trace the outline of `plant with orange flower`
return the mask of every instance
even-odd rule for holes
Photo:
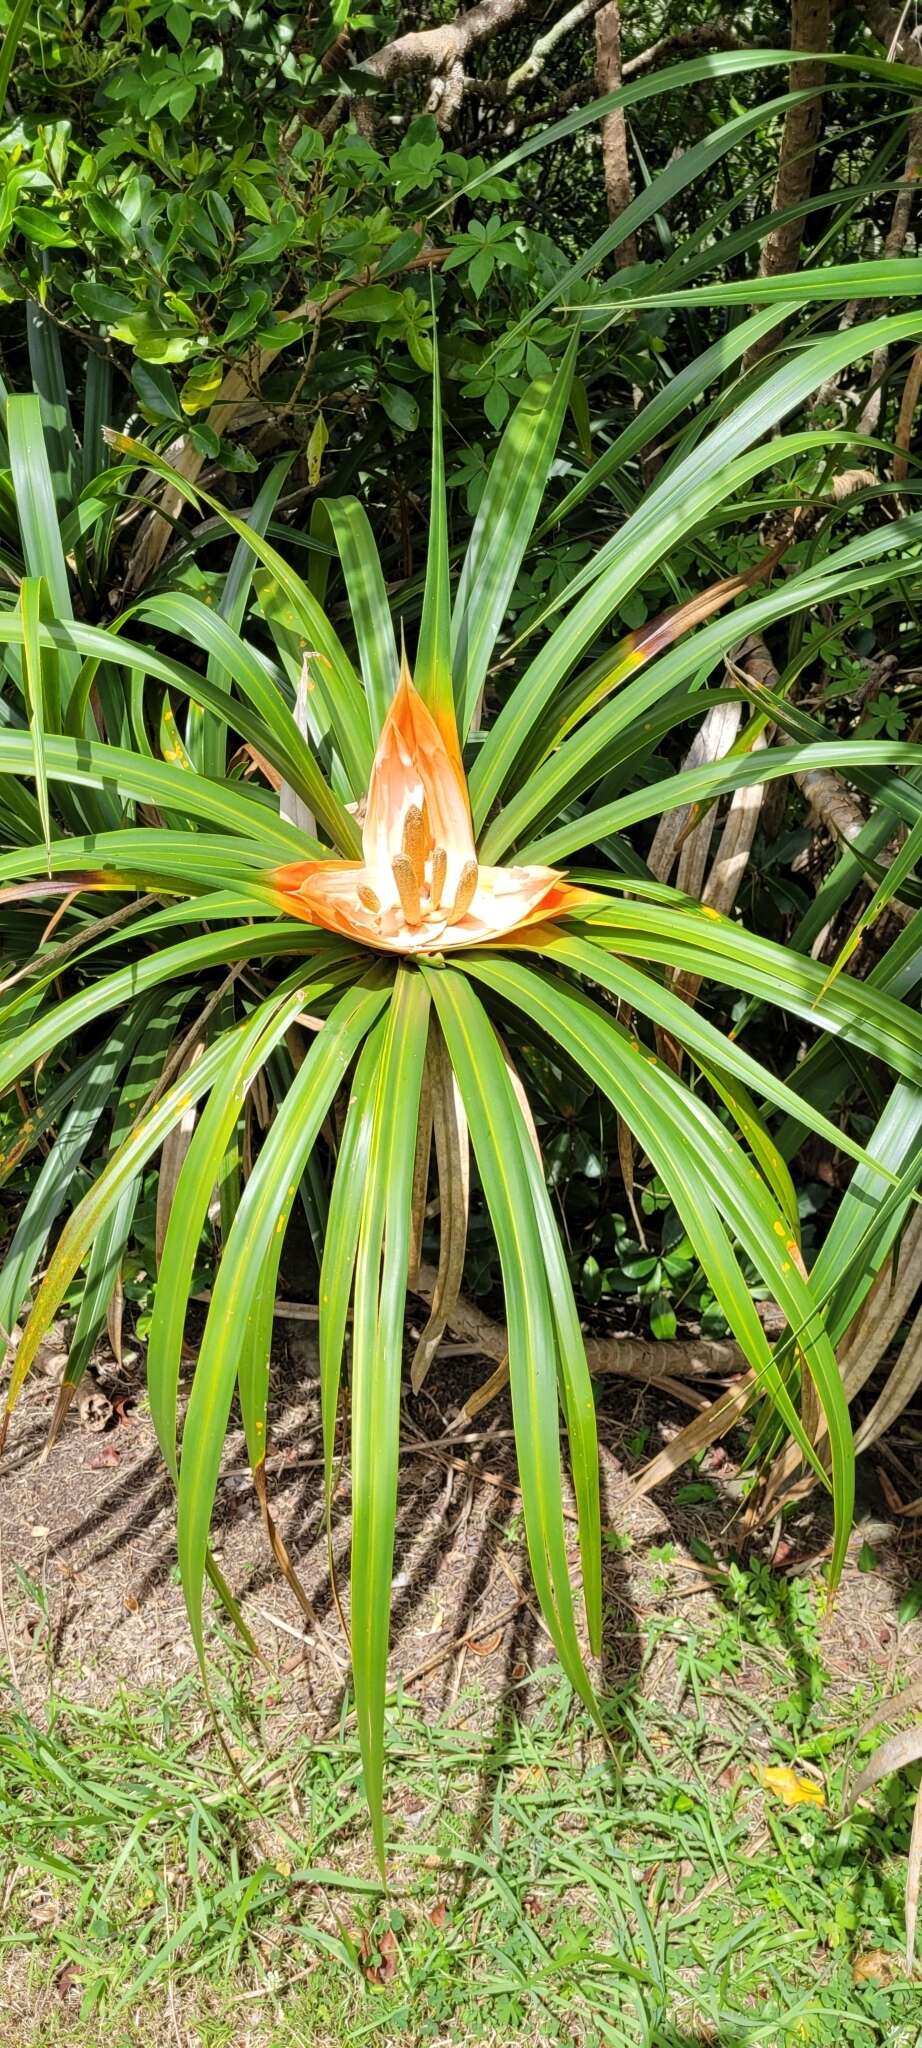
[[[0,784],[9,845],[0,872],[18,962],[0,1016],[0,1088],[9,1088],[65,1044],[75,1056],[28,1113],[2,1171],[55,1133],[0,1274],[0,1323],[11,1332],[51,1247],[13,1359],[7,1418],[51,1319],[84,1265],[82,1307],[54,1424],[59,1427],[108,1307],[146,1165],[163,1149],[157,1284],[147,1356],[151,1414],[178,1496],[178,1552],[193,1637],[204,1662],[204,1575],[234,1610],[208,1544],[224,1436],[236,1392],[266,1526],[274,1537],[266,1487],[271,1335],[281,1253],[297,1207],[317,1247],[326,1513],[350,1312],[351,1646],[366,1786],[382,1859],[384,1723],[407,1291],[434,1172],[443,1243],[433,1309],[411,1368],[417,1385],[450,1318],[463,1267],[471,1154],[499,1249],[524,1521],[534,1580],[549,1631],[575,1691],[594,1707],[573,1597],[562,1496],[562,1422],[576,1497],[586,1639],[596,1653],[601,1637],[600,1517],[593,1394],[576,1306],[528,1105],[522,1055],[586,1077],[615,1108],[669,1193],[728,1324],[752,1363],[752,1390],[834,1495],[836,1575],[851,1519],[853,1453],[835,1344],[899,1233],[913,1197],[922,1092],[922,1023],[899,996],[912,983],[911,942],[868,984],[834,974],[654,881],[626,833],[642,820],[799,770],[840,765],[918,835],[920,746],[830,738],[779,689],[761,691],[730,665],[730,686],[708,680],[742,638],[810,609],[864,602],[918,562],[922,516],[892,518],[772,584],[770,558],[611,646],[610,621],[652,563],[760,472],[848,445],[846,430],[765,435],[841,365],[919,332],[918,314],[905,313],[819,337],[761,370],[665,468],[635,509],[572,580],[531,656],[499,637],[554,460],[570,392],[574,349],[522,399],[505,431],[453,592],[437,387],[428,563],[411,668],[401,656],[369,519],[353,498],[319,508],[310,578],[302,580],[266,536],[286,467],[274,469],[245,521],[173,475],[155,452],[118,435],[110,490],[140,461],[237,534],[237,552],[217,606],[179,588],[155,591],[105,630],[73,618],[36,400],[11,396],[5,413],[27,572],[0,625],[19,708],[0,729]],[[789,1082],[760,1064],[672,985],[685,972],[799,1015],[827,1036]],[[813,1272],[806,1271],[791,1175],[768,1119],[776,1110],[851,1156],[857,1173]],[[742,741],[728,758],[651,781],[638,772],[667,731],[731,697],[752,704]],[[833,1122],[839,1041],[891,1067],[897,1081],[867,1151]],[[221,1244],[207,1318],[180,1430],[179,1369],[196,1257],[211,1216]],[[76,1175],[89,1140],[114,1098],[110,1156],[77,1201]],[[782,1307],[787,1334],[773,1347],[754,1308],[747,1264]],[[330,536],[343,572],[348,627],[341,638],[325,598]],[[736,356],[767,321],[763,310],[735,330]],[[771,720],[785,742],[752,750]],[[94,911],[95,891],[113,892],[114,911]]]

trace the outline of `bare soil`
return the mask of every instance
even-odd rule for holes
[[[137,1350],[121,1372],[102,1354],[98,1365],[100,1397],[73,1411],[48,1457],[41,1456],[54,1399],[54,1382],[36,1371],[24,1390],[3,1462],[0,1519],[4,1627],[25,1702],[38,1704],[52,1682],[71,1697],[105,1700],[119,1684],[167,1683],[195,1663],[176,1569],[173,1498],[144,1405],[142,1361]],[[418,1398],[406,1393],[393,1593],[392,1668],[432,1714],[446,1711],[476,1671],[481,1692],[498,1703],[513,1684],[519,1709],[529,1670],[548,1662],[549,1646],[531,1596],[507,1400],[499,1396],[472,1426],[457,1422],[458,1407],[492,1370],[487,1360],[454,1355],[438,1361]],[[347,1648],[329,1581],[322,1514],[319,1410],[313,1326],[308,1322],[278,1322],[269,1467],[272,1509],[310,1606],[304,1612],[270,1554],[238,1426],[229,1434],[215,1512],[215,1553],[271,1669],[284,1678],[288,1707],[296,1702],[306,1733],[327,1728],[337,1715],[347,1680]],[[688,1418],[667,1397],[608,1379],[600,1392],[606,1609],[605,1686],[673,1687],[675,1632],[650,1664],[644,1640],[652,1614],[701,1621],[723,1601],[719,1580],[701,1559],[702,1543],[722,1562],[740,1553],[740,1484],[731,1439],[649,1500],[634,1493],[629,1475],[651,1454]],[[898,1622],[899,1604],[922,1573],[920,1523],[894,1514],[892,1483],[905,1501],[922,1492],[922,1436],[910,1428],[890,1472],[865,1464],[862,1503],[841,1591],[822,1627],[823,1662],[847,1692],[861,1681],[887,1689],[921,1657],[922,1621]],[[829,1541],[828,1515],[815,1496],[786,1527],[773,1567],[781,1574],[815,1572]],[[348,1613],[349,1484],[345,1464],[335,1494],[334,1551],[338,1584]],[[714,1499],[688,1500],[688,1480],[712,1482]],[[665,1543],[676,1547],[666,1571],[656,1554]]]

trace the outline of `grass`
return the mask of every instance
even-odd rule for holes
[[[27,1714],[8,1681],[0,1726],[0,1967],[8,1982],[2,2048],[155,2048],[321,2048],[332,2043],[572,2043],[584,2048],[737,2048],[737,2044],[872,2044],[916,2048],[922,2039],[919,1993],[900,1972],[902,1889],[912,1787],[896,1779],[875,1808],[841,1819],[842,1768],[865,1701],[832,1696],[820,1656],[814,1602],[804,1582],[777,1580],[759,1566],[732,1574],[721,1606],[702,1627],[660,1618],[646,1640],[646,1693],[618,1691],[608,1701],[611,1749],[593,1733],[555,1668],[533,1677],[527,1718],[512,1696],[498,1709],[477,1689],[460,1696],[450,1721],[433,1724],[412,1700],[395,1698],[390,1712],[388,1802],[393,1888],[384,1895],[370,1860],[357,1745],[350,1720],[317,1743],[300,1738],[280,1682],[261,1676],[224,1641],[216,1664],[223,1749],[194,1680],[117,1695],[103,1708],[50,1693],[40,1713]],[[788,1762],[825,1790],[827,1804],[786,1807],[757,1781],[759,1767]]]

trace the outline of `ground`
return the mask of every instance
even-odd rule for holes
[[[843,1777],[857,1733],[875,1701],[921,1675],[915,1525],[889,1513],[871,1469],[841,1593],[826,1612],[821,1564],[829,1532],[821,1502],[803,1506],[770,1565],[740,1548],[741,1483],[731,1444],[648,1500],[633,1494],[629,1476],[685,1415],[615,1379],[601,1387],[607,1637],[600,1679],[608,1740],[599,1737],[561,1679],[529,1594],[507,1411],[499,1399],[470,1427],[457,1423],[458,1405],[487,1372],[473,1357],[448,1357],[406,1409],[394,1613],[388,1788],[390,1891],[383,1893],[369,1847],[341,1627],[329,1594],[322,1526],[312,1326],[280,1325],[271,1502],[314,1613],[306,1616],[270,1558],[239,1436],[228,1441],[215,1544],[264,1657],[245,1656],[220,1612],[212,1617],[213,1722],[197,1675],[174,1566],[172,1499],[131,1367],[103,1380],[116,1403],[105,1431],[75,1413],[44,1464],[39,1458],[53,1395],[47,1377],[30,1382],[5,1456],[0,1521],[6,1684],[0,1700],[0,1969],[6,1982],[1,2048],[176,2043],[178,2048],[333,2048],[333,2043],[609,2043],[630,2048],[789,2042],[922,2044],[922,1994],[901,1963],[903,1893],[913,1773],[846,1818]],[[334,1547],[341,1586],[347,1585],[348,1481],[338,1482]],[[896,1448],[908,1480],[920,1474],[917,1431]]]

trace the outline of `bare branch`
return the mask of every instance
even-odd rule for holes
[[[506,97],[511,97],[539,76],[545,67],[547,59],[559,42],[596,14],[602,5],[602,0],[579,0],[535,41],[527,58],[510,74],[506,84]]]
[[[711,24],[703,24],[667,34],[644,50],[625,60],[622,66],[622,77],[625,82],[655,67],[662,59],[709,49],[733,49],[743,47],[743,41],[728,21],[719,20]],[[746,47],[759,47],[758,41],[747,37],[745,41]]]
[[[386,83],[398,76],[424,73],[433,80],[427,105],[442,126],[449,125],[463,99],[466,84],[464,60],[470,50],[493,37],[527,12],[533,0],[481,0],[481,4],[457,16],[453,21],[429,29],[408,31],[362,62],[360,69]],[[367,101],[356,101],[354,113],[359,127],[368,125]]]

